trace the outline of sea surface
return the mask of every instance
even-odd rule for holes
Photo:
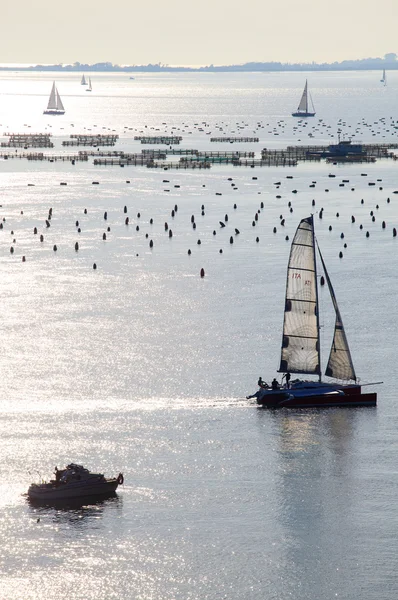
[[[240,167],[215,165],[209,170],[154,170],[144,167],[94,166],[92,156],[88,162],[0,160],[1,399],[0,404],[0,600],[128,600],[333,600],[390,600],[398,596],[397,561],[398,423],[395,391],[398,311],[397,244],[392,228],[398,227],[398,163],[390,158],[371,164],[302,163],[295,167]],[[43,152],[71,154],[81,150],[60,145],[74,133],[113,133],[120,136],[114,149],[135,152],[160,146],[141,145],[134,135],[180,135],[182,149],[256,151],[290,145],[330,144],[340,137],[368,143],[398,143],[398,72],[389,73],[386,87],[379,72],[311,73],[308,78],[317,117],[300,122],[289,115],[299,104],[306,73],[211,74],[93,74],[91,94],[80,83],[81,74],[0,72],[0,139],[5,144],[9,133],[51,132],[54,148]],[[358,377],[365,383],[378,382],[378,408],[263,411],[245,396],[256,391],[258,376],[272,380],[279,365],[287,262],[292,238],[300,220],[314,212],[317,238],[334,285]],[[112,477],[122,472],[126,481],[115,498],[75,508],[38,508],[29,504],[25,495],[31,481],[49,480],[54,469],[72,461]],[[325,367],[333,331],[333,316],[327,289],[321,287],[322,363]],[[43,115],[54,78],[66,109],[64,117]],[[210,137],[259,136],[259,143],[210,143]]]

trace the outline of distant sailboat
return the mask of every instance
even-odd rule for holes
[[[89,80],[88,89],[87,87],[86,92],[91,92],[92,90],[91,78],[89,76]]]
[[[308,95],[308,84],[306,79],[306,81],[304,89],[297,111],[292,113],[292,116],[297,117],[312,117],[316,114],[311,96],[310,97],[312,108],[312,112],[309,108]]]
[[[382,77],[380,81],[386,85],[387,85],[386,76],[386,71],[384,68],[383,72]]]
[[[47,108],[42,114],[57,115],[64,115],[65,111],[61,98],[57,89],[55,85],[55,81],[54,81],[50,95]]]
[[[85,76],[83,73],[81,81],[81,85],[87,85],[86,78],[85,80]]]

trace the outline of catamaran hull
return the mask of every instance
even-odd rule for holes
[[[257,398],[257,404],[265,408],[270,408],[274,409],[283,408],[319,408],[342,407],[353,407],[376,406],[377,402],[377,393],[368,393],[362,394],[360,389],[343,390],[322,394],[295,395],[289,392],[289,390],[271,393],[266,394]]]
[[[43,114],[50,115],[64,115],[65,113],[65,111],[55,110],[47,110],[43,111]]]

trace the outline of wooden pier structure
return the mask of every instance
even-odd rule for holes
[[[259,142],[259,138],[257,137],[213,137],[215,138],[210,138],[210,142],[219,142],[232,143],[236,142],[251,143]]]
[[[119,135],[87,134],[70,134],[70,140],[64,140],[62,143],[63,146],[114,146],[119,138]]]
[[[134,139],[139,141],[143,144],[156,144],[177,145],[184,139],[180,136],[135,136]]]
[[[386,143],[374,144],[362,144],[358,143],[351,149],[348,143],[343,149],[337,145],[327,145],[289,146],[285,149],[281,150],[271,150],[264,148],[261,152],[262,158],[273,156],[273,157],[278,158],[294,159],[298,161],[309,161],[325,159],[329,162],[374,162],[373,159],[382,158],[392,158],[395,156],[390,150],[398,148],[398,144],[394,143],[390,144]]]
[[[39,148],[53,148],[54,146],[51,140],[51,134],[47,133],[30,134],[26,134],[4,133],[4,137],[5,136],[9,138],[7,142],[1,142],[1,147],[19,148],[21,147],[26,149],[30,147]]]
[[[64,162],[83,161],[87,161],[89,156],[82,154],[76,154],[72,155],[66,154],[49,154],[38,152],[39,153],[29,152],[0,152],[0,159],[8,160],[9,159],[24,159],[32,161],[44,161],[55,162],[60,161]]]
[[[171,169],[210,169],[211,165],[207,162],[200,162],[193,160],[186,160],[188,161],[171,162],[173,161],[167,162],[148,162],[147,167],[149,168],[153,168],[157,169],[158,168],[166,170]]]

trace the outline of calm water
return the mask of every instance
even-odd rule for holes
[[[208,172],[153,171],[137,167],[95,167],[90,163],[0,161],[1,202],[0,271],[2,286],[0,445],[0,600],[120,599],[161,600],[237,599],[318,600],[362,598],[388,600],[398,595],[396,571],[397,414],[393,390],[398,315],[396,274],[398,202],[395,161],[380,161],[371,165],[303,164],[293,169],[214,167]],[[304,143],[331,143],[338,133],[365,141],[398,141],[395,121],[398,73],[390,73],[387,87],[381,86],[379,73],[311,74],[309,82],[318,116],[305,126],[289,116],[298,103],[304,83],[304,74],[138,75],[94,75],[92,95],[79,85],[80,76],[55,74],[66,111],[64,118],[43,116],[54,74],[0,73],[0,133],[52,131],[56,152],[62,152],[61,141],[72,133],[113,131],[121,135],[116,149],[142,150],[134,135],[162,133],[182,135],[184,148],[225,150],[225,144],[210,144],[210,135],[258,135],[260,143],[228,145],[228,150],[255,150]],[[258,377],[272,378],[278,366],[289,241],[300,219],[315,211],[318,238],[338,298],[358,376],[364,381],[381,381],[378,409],[272,412],[259,410],[244,397],[255,390]],[[126,481],[115,499],[71,510],[30,507],[23,495],[31,481],[49,477],[55,467],[74,461],[113,476],[122,470]],[[320,290],[325,364],[333,321],[326,289]],[[50,207],[54,210],[50,229],[44,224]],[[166,220],[174,235],[170,239],[163,226]],[[131,220],[126,227],[124,205]]]

